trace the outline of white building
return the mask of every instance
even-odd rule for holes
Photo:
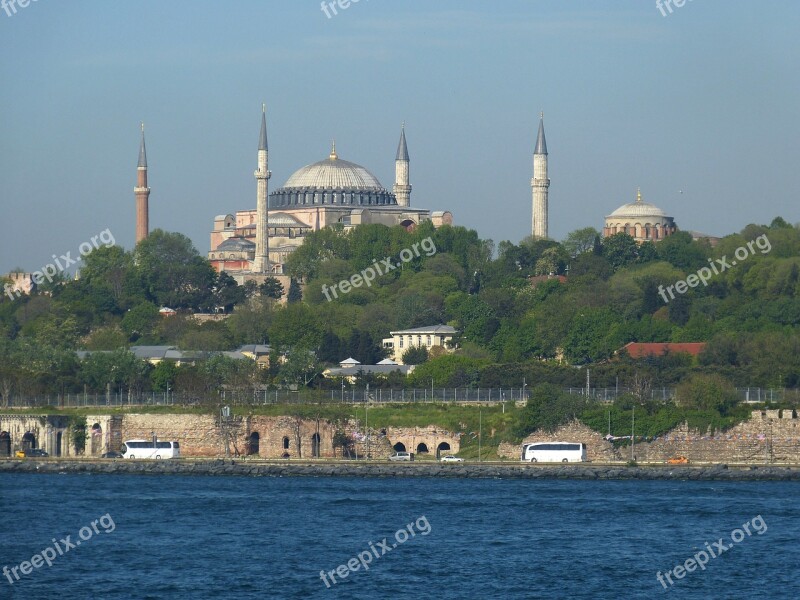
[[[457,332],[453,327],[441,324],[430,326],[390,332],[391,337],[382,339],[384,349],[389,350],[391,359],[402,365],[402,355],[411,347],[424,347],[429,350],[434,347],[442,347],[449,351],[453,338]]]

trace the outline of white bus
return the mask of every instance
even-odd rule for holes
[[[565,462],[585,462],[587,458],[586,444],[581,443],[557,442],[546,442],[542,443],[529,443],[522,446],[521,462],[544,462],[548,463]]]
[[[123,442],[122,451],[123,458],[134,459],[167,459],[180,457],[180,446],[178,441],[174,442],[147,440],[131,440]]]

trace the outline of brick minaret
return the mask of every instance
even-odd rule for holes
[[[137,244],[148,236],[149,232],[149,200],[150,190],[147,179],[147,164],[144,133],[144,126],[142,122],[141,127],[141,140],[137,172],[137,184],[134,189],[136,201],[136,242]]]
[[[265,105],[262,105],[262,118],[257,159],[257,168],[254,173],[257,183],[257,205],[256,248],[254,260],[251,266],[251,270],[256,273],[269,273],[269,248],[268,225],[268,180],[271,176],[268,166],[268,148],[265,109]]]
[[[533,177],[531,181],[533,210],[532,219],[532,235],[536,238],[548,238],[548,191],[550,183],[548,176],[548,155],[543,125],[543,114],[540,114],[540,120],[537,140],[533,158]]]

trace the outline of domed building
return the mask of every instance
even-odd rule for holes
[[[452,223],[452,214],[448,211],[435,212],[410,206],[409,158],[405,134],[402,128],[395,161],[396,178],[392,191],[387,190],[370,171],[361,165],[339,158],[334,144],[327,158],[302,167],[293,173],[280,188],[267,195],[267,182],[271,175],[267,168],[266,120],[262,113],[262,127],[259,145],[259,166],[255,174],[258,184],[256,209],[216,216],[211,234],[211,248],[208,258],[218,271],[268,275],[282,274],[284,261],[292,251],[302,244],[307,233],[335,224],[340,224],[346,228],[368,223],[378,223],[390,226],[398,225],[411,229],[425,221],[431,221],[435,227]]]
[[[673,218],[669,216],[661,209],[653,204],[643,201],[641,191],[637,190],[637,201],[622,205],[605,218],[605,225],[603,229],[603,236],[607,237],[619,233],[628,233],[638,242],[652,241],[656,242],[676,232],[677,228]]]

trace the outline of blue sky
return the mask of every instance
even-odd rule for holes
[[[637,186],[683,228],[725,235],[751,222],[768,223],[776,214],[797,223],[800,74],[800,3],[792,1],[691,0],[664,18],[652,0],[535,1],[362,0],[328,19],[317,0],[211,2],[200,0],[115,2],[38,0],[9,17],[0,9],[0,199],[5,225],[0,241],[0,274],[16,267],[32,271],[108,228],[123,247],[133,246],[135,172],[141,119],[146,123],[152,227],[185,233],[205,255],[214,215],[255,207],[255,168],[261,102],[267,102],[272,190],[281,185],[295,169],[326,157],[334,137],[340,157],[366,166],[390,189],[400,125],[405,120],[411,161],[412,205],[453,211],[457,223],[477,230],[482,237],[517,242],[530,233],[532,157],[539,110],[544,111],[550,162],[550,233],[556,240],[585,225],[601,228],[604,216],[635,197]]]

